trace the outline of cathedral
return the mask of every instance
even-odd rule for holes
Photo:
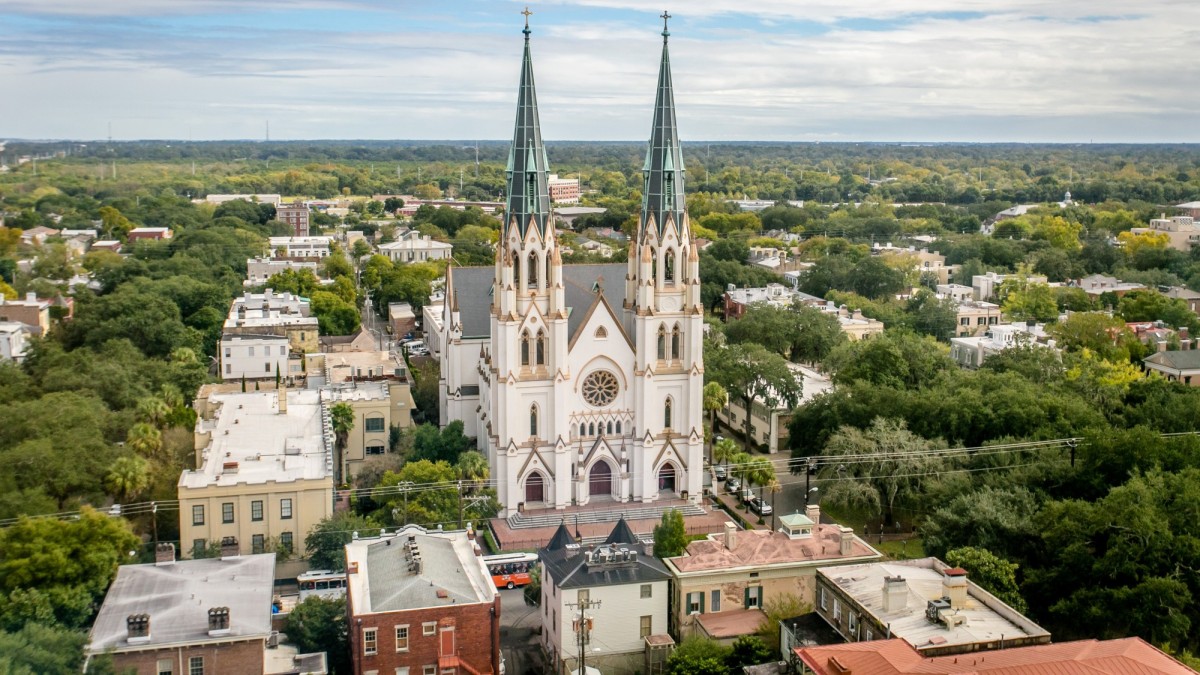
[[[460,419],[488,459],[504,517],[520,509],[547,509],[599,503],[645,503],[663,499],[700,500],[703,474],[702,351],[703,312],[700,295],[699,260],[685,207],[685,169],[677,128],[664,15],[663,45],[649,145],[643,168],[643,199],[636,233],[630,233],[628,263],[566,265],[562,262],[548,187],[548,161],[540,127],[530,47],[530,28],[526,25],[514,134],[507,162],[506,208],[493,267],[452,267],[447,273],[446,296],[436,339],[441,351],[439,388],[442,426]]]

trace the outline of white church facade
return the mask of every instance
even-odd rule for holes
[[[600,503],[644,503],[666,498],[700,500],[703,470],[703,323],[698,256],[685,208],[683,156],[677,132],[665,27],[650,145],[643,170],[644,194],[637,235],[631,238],[628,263],[566,265],[561,261],[548,186],[549,165],[541,134],[527,28],[513,143],[508,161],[506,212],[493,267],[452,267],[447,274],[446,296],[439,328],[441,425],[460,419],[489,460],[503,517],[519,509],[555,508]]]

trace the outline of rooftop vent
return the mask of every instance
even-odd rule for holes
[[[127,629],[128,633],[127,642],[131,644],[142,644],[150,641],[150,618],[148,614],[135,614],[127,617]]]
[[[213,636],[226,635],[230,633],[230,611],[228,607],[215,607],[208,610],[208,635]]]

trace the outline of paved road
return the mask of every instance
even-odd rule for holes
[[[527,606],[523,598],[523,589],[518,588],[510,590],[500,590],[501,602],[501,647],[505,662],[505,675],[540,675],[545,671],[539,642],[541,622],[540,608]]]

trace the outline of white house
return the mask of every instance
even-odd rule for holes
[[[228,334],[222,336],[220,345],[221,361],[221,375],[223,380],[258,379],[272,379],[278,374],[284,377],[288,376],[289,342],[287,336],[281,335]]]
[[[494,267],[450,267],[441,322],[426,322],[425,328],[443,333],[429,342],[441,353],[439,385],[441,425],[460,419],[489,459],[503,518],[520,508],[565,508],[573,504],[652,502],[663,498],[700,500],[703,473],[702,350],[703,310],[700,293],[699,260],[685,206],[683,156],[676,127],[669,67],[664,48],[652,134],[644,171],[643,206],[628,263],[563,265],[547,184],[547,157],[539,127],[531,61],[527,42],[519,92],[518,113],[508,171],[508,200]]]
[[[247,260],[247,278],[244,282],[244,286],[255,286],[265,284],[270,277],[286,270],[294,270],[298,272],[305,269],[312,271],[314,275],[318,275],[318,268],[316,262],[285,259],[274,259],[266,257],[258,257]]]
[[[557,672],[570,672],[578,667],[580,630],[586,630],[586,663],[600,668],[604,672],[630,664],[640,665],[647,637],[668,633],[669,582],[671,575],[664,563],[652,555],[622,518],[602,545],[585,547],[575,543],[565,525],[561,525],[548,545],[539,551],[542,586],[542,644]]]
[[[414,262],[423,262],[451,258],[452,244],[433,240],[427,235],[422,236],[416,231],[411,231],[400,240],[380,245],[379,252],[395,262],[409,263]]]
[[[29,333],[29,329],[25,324],[14,321],[0,321],[0,361],[10,360],[18,362],[22,361],[24,357]]]
[[[281,252],[281,257],[300,258],[323,258],[330,255],[332,236],[305,236],[301,237],[269,237],[269,249],[273,252]]]
[[[1019,323],[992,325],[983,335],[972,337],[951,337],[951,356],[959,365],[972,368],[980,367],[986,358],[1005,349],[1025,345],[1055,348],[1055,341],[1049,338],[1042,324],[1029,325]]]

